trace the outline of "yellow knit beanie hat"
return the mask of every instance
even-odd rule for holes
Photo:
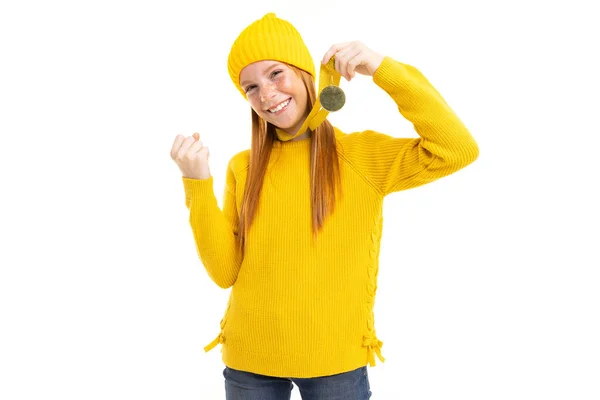
[[[293,65],[309,73],[316,79],[314,62],[300,34],[292,24],[285,20],[279,18],[273,13],[268,13],[260,19],[255,21],[244,29],[232,45],[228,59],[228,71],[233,82],[242,95],[246,98],[244,91],[240,85],[239,76],[243,68],[257,61],[266,60],[274,60]]]

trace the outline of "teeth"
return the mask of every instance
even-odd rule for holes
[[[268,110],[272,113],[274,113],[279,111],[283,108],[288,105],[291,99],[287,99],[284,103],[280,104],[278,107],[271,109]]]

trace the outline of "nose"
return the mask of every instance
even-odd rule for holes
[[[276,92],[271,85],[263,85],[261,88],[259,93],[261,102],[264,103],[270,99],[276,96]]]

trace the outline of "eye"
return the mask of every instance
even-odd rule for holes
[[[280,73],[284,71],[281,70],[278,70],[274,71],[271,75],[272,77],[275,76],[275,75]]]
[[[255,87],[255,85],[250,85],[246,88],[245,93],[246,93],[251,90],[251,89]]]

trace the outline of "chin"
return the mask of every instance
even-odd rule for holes
[[[275,124],[273,124],[273,125],[282,130],[287,130],[285,131],[292,129],[296,130],[301,127],[302,121],[296,121],[296,122],[279,126]]]
[[[272,122],[268,120],[270,124],[282,130],[288,130],[294,128],[294,127],[299,128],[304,120],[297,120],[297,119],[289,123],[279,124],[274,121]]]

